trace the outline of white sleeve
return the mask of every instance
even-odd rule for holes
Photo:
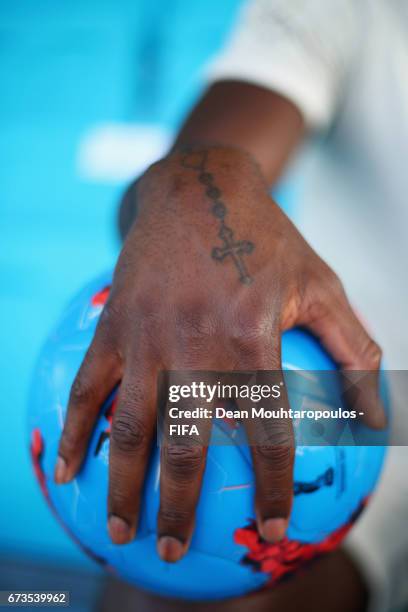
[[[355,57],[357,46],[363,0],[253,0],[245,5],[231,38],[224,49],[209,68],[208,75],[210,82],[225,80],[238,80],[250,82],[278,92],[292,101],[302,113],[309,127],[318,128],[326,127],[333,117],[346,75]]]

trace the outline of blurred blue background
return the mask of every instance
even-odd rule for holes
[[[46,0],[10,2],[0,0],[0,133],[0,241],[0,304],[2,327],[0,392],[3,422],[0,431],[0,588],[10,588],[10,568],[22,561],[47,568],[60,566],[97,574],[100,570],[79,551],[52,517],[34,479],[29,456],[26,417],[29,384],[33,366],[41,344],[67,301],[88,279],[113,266],[119,249],[115,220],[118,201],[127,181],[164,150],[184,115],[203,87],[202,67],[221,46],[236,17],[241,0],[103,0],[64,1]],[[28,580],[19,588],[36,588]]]

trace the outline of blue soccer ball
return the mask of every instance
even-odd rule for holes
[[[140,587],[163,595],[198,600],[209,600],[238,596],[267,585],[272,585],[312,558],[337,546],[346,534],[367,502],[380,474],[385,448],[377,442],[372,446],[303,446],[299,444],[299,425],[295,423],[296,453],[294,471],[294,502],[287,537],[275,545],[262,540],[256,530],[253,505],[254,481],[250,453],[247,446],[221,445],[210,446],[194,534],[188,554],[179,563],[171,564],[161,561],[156,552],[156,520],[159,504],[159,449],[154,450],[146,479],[137,538],[125,546],[114,545],[108,535],[106,506],[108,477],[109,433],[115,402],[113,395],[103,406],[82,470],[72,483],[58,486],[54,484],[53,475],[59,440],[64,421],[71,383],[90,343],[109,291],[111,274],[89,284],[70,304],[44,346],[35,371],[29,408],[32,459],[41,488],[55,514],[70,534],[87,553],[123,578]],[[334,370],[334,364],[316,341],[304,331],[294,330],[284,334],[282,348],[284,370]],[[320,389],[319,403],[333,405],[330,389]],[[290,405],[298,400],[289,390]],[[217,433],[228,437],[228,430]]]

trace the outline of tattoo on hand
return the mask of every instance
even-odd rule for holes
[[[220,189],[215,185],[213,175],[206,170],[208,154],[208,150],[188,150],[184,152],[181,161],[183,167],[195,170],[198,174],[198,180],[206,187],[206,194],[212,203],[211,212],[219,221],[220,225],[218,235],[223,244],[212,249],[211,255],[214,260],[221,262],[227,259],[231,260],[235,266],[239,274],[239,280],[244,284],[248,285],[252,283],[253,279],[250,275],[243,260],[244,255],[250,255],[256,246],[251,242],[246,240],[235,241],[233,230],[226,224],[225,220],[228,210],[225,204],[221,201],[222,194]]]

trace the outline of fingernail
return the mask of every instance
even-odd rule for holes
[[[130,527],[126,521],[120,517],[116,515],[110,515],[108,522],[108,528],[110,536],[113,542],[117,544],[125,544],[129,542],[132,538],[132,531]]]
[[[160,555],[161,559],[167,562],[172,563],[176,562],[181,559],[184,553],[184,547],[181,541],[171,536],[163,536],[159,538],[157,546],[159,557]]]
[[[68,476],[67,464],[64,458],[60,456],[58,456],[55,468],[54,479],[57,484],[62,484],[67,483],[69,479]]]
[[[285,535],[288,524],[287,519],[279,518],[265,520],[260,526],[259,530],[261,535],[263,539],[271,543],[275,543],[283,539]]]

